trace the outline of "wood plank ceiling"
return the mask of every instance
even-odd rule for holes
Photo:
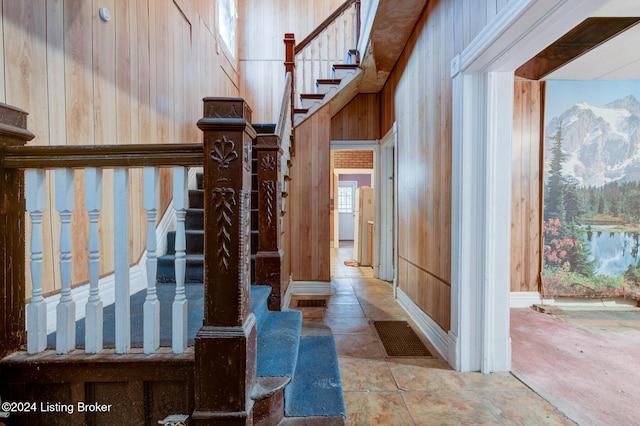
[[[587,19],[517,69],[515,73],[516,77],[532,80],[540,80],[572,61],[577,59],[629,29],[640,21],[640,17],[593,17]]]

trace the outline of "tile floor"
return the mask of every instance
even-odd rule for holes
[[[569,425],[574,423],[509,373],[486,375],[479,373],[460,373],[453,371],[437,353],[395,300],[390,284],[373,278],[371,267],[346,267],[343,262],[351,258],[352,248],[332,249],[332,286],[333,292],[323,318],[305,318],[309,320],[322,322],[331,328],[336,338],[343,387],[348,416],[346,424],[351,425],[454,425],[468,424]],[[430,350],[434,353],[434,357],[410,358],[388,358],[370,321],[380,319],[408,320]]]

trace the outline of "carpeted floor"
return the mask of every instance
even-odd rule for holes
[[[511,309],[511,331],[514,374],[544,398],[550,401],[570,418],[581,425],[625,425],[640,424],[640,405],[637,400],[640,387],[640,371],[637,367],[640,356],[640,331],[633,326],[624,331],[619,326],[612,329],[605,328],[628,320],[611,320],[612,313],[605,315],[606,320],[599,319],[585,320],[588,328],[569,318],[567,322],[562,318],[537,312],[530,309]],[[592,313],[591,317],[603,316]],[[599,322],[603,327],[594,327]],[[587,314],[576,315],[581,318]]]

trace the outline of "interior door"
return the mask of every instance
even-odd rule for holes
[[[338,212],[339,218],[338,223],[339,231],[338,230],[339,240],[354,240],[354,231],[356,211],[356,197],[357,181],[340,181],[338,187],[338,195],[337,199],[338,203]]]

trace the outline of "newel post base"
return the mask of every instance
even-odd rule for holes
[[[253,425],[253,402],[250,395],[256,380],[256,318],[250,309],[250,241],[251,145],[256,132],[251,125],[251,111],[242,98],[204,98],[204,116],[197,124],[204,133],[204,220],[205,230],[204,253],[204,323],[195,340],[195,407],[190,424],[201,425]]]
[[[35,137],[27,128],[27,112],[0,102],[0,154],[4,158],[0,158],[0,321],[0,358],[9,353],[18,349],[22,344],[26,343],[25,320],[25,208],[24,184],[24,171],[4,167],[5,148],[23,146],[28,141]]]

